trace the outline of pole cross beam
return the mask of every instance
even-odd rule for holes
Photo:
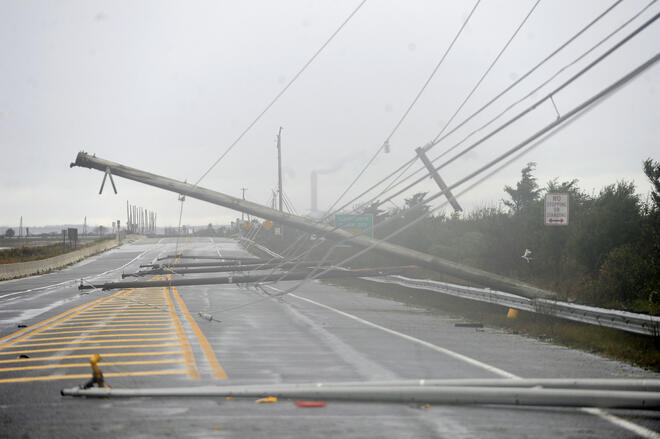
[[[439,174],[437,170],[428,158],[423,148],[420,147],[415,150],[418,156],[427,169],[430,174],[445,195],[455,211],[460,212],[463,210],[454,196],[448,188],[446,184]]]

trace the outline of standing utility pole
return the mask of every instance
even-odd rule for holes
[[[282,127],[280,127],[277,137],[278,162],[278,181],[279,203],[279,211],[282,212],[283,210],[283,198],[282,177],[282,173],[281,150],[281,137]]]
[[[241,188],[242,194],[242,199],[245,200],[245,191],[248,189],[246,188]],[[244,221],[244,214],[246,213],[242,212],[241,220]]]

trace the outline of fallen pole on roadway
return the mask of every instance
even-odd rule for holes
[[[204,201],[246,213],[339,241],[348,241],[357,247],[366,248],[374,246],[372,250],[389,255],[432,270],[441,272],[496,289],[531,298],[543,297],[547,298],[555,296],[555,293],[532,286],[516,280],[424,253],[385,241],[381,241],[362,235],[356,235],[348,231],[302,217],[286,213],[215,191],[147,172],[93,156],[83,152],[79,152],[74,163],[69,166],[85,167],[105,172],[109,170],[112,174]]]
[[[129,289],[176,286],[206,285],[221,284],[241,284],[246,283],[300,280],[304,279],[310,274],[311,270],[304,271],[293,271],[285,273],[259,274],[218,277],[204,278],[193,278],[162,280],[140,281],[128,281],[112,282],[94,285],[80,282],[78,290],[95,289],[109,290],[114,289]],[[413,266],[408,266],[404,267],[392,267],[373,269],[350,269],[335,268],[318,277],[319,279],[373,276],[381,276],[395,273],[399,273],[403,270],[417,268]],[[322,270],[328,267],[319,267]]]
[[[253,261],[259,258],[251,257],[223,257],[219,256],[187,255],[183,255],[172,254],[168,255],[160,256],[156,260],[175,259],[204,259],[209,260],[232,261]]]
[[[303,263],[291,262],[285,263],[257,264],[248,264],[224,266],[215,266],[196,268],[181,268],[178,264],[156,269],[140,271],[134,273],[122,274],[122,278],[131,277],[136,277],[148,275],[169,274],[176,274],[181,275],[220,272],[234,272],[245,271],[264,270],[278,268],[286,269],[287,268],[297,266],[301,268],[305,268],[309,267],[313,268],[318,262],[307,262]]]
[[[180,388],[126,389],[110,388],[98,388],[82,389],[78,387],[60,390],[63,396],[109,397],[214,397],[259,398],[272,396],[282,399],[294,399],[336,401],[406,403],[457,405],[493,404],[498,405],[531,406],[584,407],[660,410],[660,392],[629,391],[621,390],[561,389],[478,386],[400,386],[396,385],[366,386],[320,386],[313,384],[307,385],[242,386],[211,386]]]
[[[153,264],[142,264],[138,267],[143,268],[151,268],[155,269],[167,267],[182,267],[186,268],[195,267],[206,267],[229,266],[242,265],[244,261],[218,261],[216,262],[201,262],[179,263],[175,264],[171,263]],[[254,259],[249,261],[249,264],[262,264],[271,263],[272,261],[260,259]]]

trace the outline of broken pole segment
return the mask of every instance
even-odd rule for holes
[[[240,257],[222,257],[214,256],[192,255],[186,255],[168,254],[170,255],[159,256],[156,260],[175,259],[203,259],[208,260],[231,261],[238,261],[236,262],[245,261],[253,261],[258,260],[258,258]]]
[[[149,270],[138,271],[133,273],[122,274],[122,278],[131,277],[136,277],[148,275],[175,274],[179,275],[220,272],[230,272],[249,271],[275,269],[279,268],[284,269],[296,266],[300,266],[301,268],[312,267],[319,263],[311,261],[309,262],[293,262],[281,263],[259,264],[229,265],[231,266],[217,266],[190,268],[182,268],[178,265],[170,266],[165,266],[161,268],[156,268]]]
[[[128,289],[162,287],[177,286],[205,285],[222,284],[241,284],[259,282],[266,282],[300,280],[307,278],[313,270],[306,270],[302,271],[293,271],[285,273],[255,274],[205,278],[184,278],[165,280],[108,282],[104,284],[92,285],[80,283],[78,290],[93,289],[111,290],[114,289]],[[333,278],[360,277],[384,276],[395,274],[399,274],[405,271],[417,267],[411,266],[404,266],[402,267],[394,267],[359,269],[350,269],[335,268],[316,277],[320,279]],[[319,267],[320,271],[328,267]]]
[[[357,235],[314,220],[271,209],[256,203],[230,196],[226,194],[158,175],[92,156],[84,152],[80,152],[71,167],[82,167],[104,171],[108,166],[115,175],[204,201],[246,213],[278,223],[285,224],[303,231],[312,233],[339,241],[350,240],[351,244],[363,248],[372,248],[377,252],[401,259],[413,264],[498,290],[530,298],[552,298],[557,295],[553,292],[529,285],[517,280],[458,263],[388,242],[378,240],[362,235]]]
[[[447,199],[456,212],[460,212],[463,210],[454,196],[448,188],[448,187],[426,155],[423,148],[420,147],[415,150],[418,156],[427,169],[429,173],[441,190],[445,195]]]

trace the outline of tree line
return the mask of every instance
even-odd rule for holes
[[[660,310],[660,163],[647,158],[642,168],[654,187],[648,198],[637,194],[634,182],[620,181],[604,187],[596,194],[590,194],[579,188],[577,179],[566,181],[551,180],[542,188],[534,175],[536,163],[530,162],[522,169],[520,180],[513,186],[505,186],[503,203],[496,207],[484,207],[462,215],[441,213],[429,216],[393,239],[398,244],[462,263],[516,278],[556,291],[562,298],[585,303],[646,311]],[[403,208],[384,211],[373,205],[366,212],[374,214],[376,223],[391,219],[376,229],[376,237],[386,236],[429,208],[424,202],[425,193],[418,193],[405,200]],[[556,192],[569,194],[570,225],[553,227],[544,225],[544,195]],[[528,258],[521,257],[528,251]]]

